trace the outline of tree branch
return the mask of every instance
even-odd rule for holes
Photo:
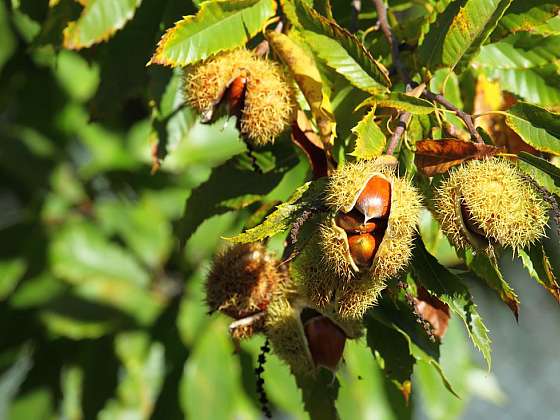
[[[387,19],[387,9],[384,4],[383,0],[373,0],[378,16],[380,27],[391,48],[392,60],[395,67],[400,77],[406,86],[407,91],[412,88],[413,83],[407,70],[400,58],[399,43]],[[447,109],[453,111],[465,124],[470,134],[472,139],[479,143],[483,143],[483,140],[475,128],[472,116],[458,108],[446,99],[443,95],[432,92],[425,88],[421,95],[427,99],[438,103]],[[399,120],[399,125],[393,134],[387,150],[387,154],[392,154],[396,147],[400,137],[403,133],[410,119],[411,115],[407,113],[401,113]],[[400,127],[404,124],[404,128]]]
[[[470,133],[472,138],[473,138],[479,143],[484,143],[482,138],[475,128],[472,116],[470,114],[466,113],[458,108],[446,99],[443,95],[435,93],[425,89],[422,94],[426,99],[434,101],[442,105],[447,109],[452,111],[456,113],[458,117],[462,119]]]

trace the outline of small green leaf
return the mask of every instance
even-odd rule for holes
[[[185,210],[178,229],[178,234],[181,241],[185,243],[203,221],[215,215],[222,214],[231,210],[245,207],[259,200],[276,186],[287,168],[278,168],[262,174],[256,174],[251,168],[241,167],[238,160],[234,158],[214,169],[209,179],[204,183],[193,190],[185,205]]]
[[[556,16],[560,10],[557,0],[514,0],[509,8],[500,21],[497,30],[498,34],[505,35],[509,33],[514,33],[522,31],[528,31],[534,33],[550,34],[543,26],[547,21]]]
[[[541,158],[525,152],[519,152],[518,158],[528,163],[549,175],[557,186],[560,187],[560,168]]]
[[[452,2],[443,13],[439,15],[434,25],[432,25],[420,48],[419,52],[421,61],[433,70],[442,67],[456,68],[459,73],[467,66],[472,56],[477,53],[479,48],[486,40],[497,24],[503,14],[509,6],[512,0],[468,0]]]
[[[293,195],[285,202],[277,206],[276,210],[271,213],[262,223],[240,234],[230,238],[224,238],[227,240],[236,243],[246,243],[259,241],[285,231],[289,229],[290,227],[305,208],[308,201],[313,199],[313,195],[317,195],[317,182],[308,182],[297,189]],[[312,194],[305,194],[309,191]]]
[[[534,244],[529,250],[520,250],[519,253],[524,266],[527,270],[532,278],[535,280],[549,292],[558,303],[560,303],[560,285],[556,278],[549,260],[542,245],[538,244]]]
[[[391,328],[376,320],[370,317],[367,322],[367,343],[375,357],[377,351],[383,360],[383,370],[385,374],[399,389],[407,400],[410,390],[406,387],[410,387],[413,368],[416,360],[410,352],[409,344],[404,335],[395,329]]]
[[[272,0],[220,0],[216,1],[207,1],[202,4],[196,16],[187,16],[166,32],[159,42],[156,52],[150,60],[150,64],[159,64],[171,66],[184,66],[207,58],[221,51],[233,49],[242,46],[263,29],[268,19],[274,16],[276,12],[276,3]]]
[[[359,159],[371,159],[381,155],[385,148],[386,138],[383,132],[375,122],[375,108],[373,108],[363,118],[351,131],[356,135],[355,147],[350,155],[354,156]]]
[[[521,137],[523,141],[540,151],[560,155],[560,114],[556,114],[538,106],[523,102],[519,102],[507,112],[505,121],[507,125]]]
[[[447,304],[452,311],[461,318],[472,341],[476,348],[480,350],[486,361],[489,369],[491,366],[491,341],[488,335],[488,331],[481,318],[473,301],[470,293],[467,288],[456,275],[452,273],[445,267],[440,264],[426,249],[420,239],[415,241],[414,260],[412,265],[414,277],[431,293]]]
[[[150,337],[144,332],[128,332],[119,334],[115,339],[115,351],[124,368],[119,375],[119,381],[116,398],[110,399],[99,414],[99,420],[110,420],[124,418],[130,418],[146,420],[150,418],[162,386],[165,374],[165,362],[163,345],[157,342],[150,342]]]
[[[21,278],[25,272],[26,268],[26,262],[22,259],[14,259],[10,260],[0,260],[0,301],[4,300],[14,290]]]
[[[81,15],[78,20],[74,22],[70,22],[64,30],[64,39],[63,44],[65,48],[72,49],[78,49],[90,47],[94,44],[107,40],[118,30],[122,28],[127,22],[133,18],[136,10],[142,2],[142,0],[89,0],[83,10]]]
[[[375,105],[381,107],[393,108],[405,112],[409,112],[416,115],[426,115],[435,111],[435,106],[430,102],[426,100],[407,95],[406,94],[397,92],[398,93],[391,93],[388,97],[384,97],[374,98],[376,97],[369,98],[362,102],[357,108],[360,108],[367,105]]]
[[[14,363],[0,376],[0,418],[5,419],[10,418],[9,415],[10,407],[18,392],[33,364],[32,353],[28,346],[23,347]]]
[[[491,260],[486,254],[480,253],[474,254],[472,251],[468,250],[464,252],[465,264],[480,278],[485,281],[488,286],[497,292],[500,298],[512,311],[518,320],[519,306],[520,302],[518,296],[508,283],[507,283],[495,261]]]
[[[383,91],[391,85],[388,72],[383,65],[375,60],[357,37],[340,26],[334,21],[324,17],[301,1],[296,0],[296,10],[298,22],[294,23],[303,29],[303,34],[312,49],[328,65],[358,87],[367,91]]]
[[[312,419],[331,420],[338,420],[339,416],[336,406],[336,402],[338,395],[340,385],[333,373],[325,369],[321,369],[316,376],[306,375],[296,375],[296,381],[298,386],[301,390],[303,403],[306,411]]]

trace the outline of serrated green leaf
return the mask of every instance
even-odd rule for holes
[[[556,0],[513,0],[511,5],[500,21],[497,30],[498,34],[504,35],[521,31],[528,31],[533,33],[550,34],[545,28],[546,22],[557,15],[560,10],[560,6]]]
[[[136,319],[139,323],[146,324],[152,322],[161,309],[162,302],[161,297],[157,297],[147,290],[150,280],[148,275],[130,254],[123,249],[104,238],[100,231],[92,225],[84,223],[70,223],[62,230],[56,234],[51,244],[49,255],[52,269],[55,275],[65,280],[74,286],[73,290],[79,296],[85,299],[118,308]]]
[[[186,418],[215,419],[229,419],[233,418],[257,420],[256,408],[250,404],[241,384],[241,375],[238,357],[234,353],[234,347],[232,341],[227,335],[227,324],[223,318],[213,320],[206,327],[203,333],[194,344],[190,355],[184,367],[182,376],[179,396],[182,409]]]
[[[306,411],[312,419],[331,420],[339,420],[338,411],[336,407],[336,402],[340,386],[338,380],[333,373],[325,369],[321,369],[316,376],[306,375],[295,375],[297,384],[301,390],[303,403]]]
[[[317,123],[321,140],[325,143],[330,143],[333,132],[334,118],[332,115],[328,94],[314,58],[294,39],[282,33],[272,31],[267,33],[267,37],[272,47],[289,69],[305,98]]]
[[[310,31],[303,31],[302,33],[305,40],[311,47],[316,55],[326,64],[347,79],[354,86],[367,92],[376,93],[383,89],[381,85],[366,72],[359,65],[347,52],[338,41],[327,36]]]
[[[219,0],[217,1],[207,1],[201,4],[199,12],[194,16],[187,16],[164,34],[158,45],[156,52],[150,60],[150,64],[159,64],[171,66],[183,66],[197,62],[221,51],[233,49],[242,46],[263,29],[266,23],[276,12],[276,3],[272,0]]]
[[[535,280],[549,292],[558,303],[560,303],[560,285],[557,280],[554,273],[548,257],[545,252],[544,247],[540,244],[535,244],[528,250],[520,250],[519,253],[524,266],[527,270],[531,277]]]
[[[372,97],[367,99],[360,104],[357,108],[369,105],[375,105],[381,107],[391,108],[417,115],[426,115],[435,111],[435,106],[429,101],[404,94],[405,93],[396,92],[384,97],[378,97],[380,98]]]
[[[61,376],[61,389],[62,393],[61,410],[61,417],[66,420],[80,420],[84,418],[82,407],[82,400],[84,376],[83,369],[77,366],[65,366],[62,371]]]
[[[372,108],[352,130],[356,137],[355,145],[351,155],[359,159],[371,159],[381,155],[385,149],[386,139],[385,135],[375,122],[375,108]]]
[[[65,48],[72,49],[78,49],[90,47],[94,44],[107,40],[118,30],[125,26],[126,22],[132,19],[136,10],[141,4],[143,0],[89,0],[78,20],[74,22],[70,22],[64,30],[64,39],[63,44]]]
[[[492,261],[486,254],[480,253],[475,254],[470,250],[466,250],[464,253],[465,262],[469,268],[491,288],[496,291],[501,300],[511,309],[517,319],[518,317],[520,301],[517,295],[511,286],[507,283],[495,261]]]
[[[502,89],[513,93],[530,102],[546,106],[553,106],[560,103],[560,93],[557,61],[560,57],[560,36],[545,37],[525,34],[517,34],[498,42],[481,47],[480,53],[474,61],[475,65],[483,70],[489,78],[499,80]]]
[[[335,21],[325,18],[301,1],[297,0],[296,5],[297,20],[296,25],[300,25],[303,30],[304,36],[315,53],[331,67],[357,86],[367,91],[377,91],[386,90],[391,84],[387,71],[383,65],[375,60],[357,37],[340,26]]]
[[[525,152],[519,152],[518,158],[528,163],[549,175],[552,179],[556,186],[560,187],[560,168],[541,158]]]
[[[165,361],[163,344],[156,342],[150,342],[150,337],[144,332],[128,332],[119,334],[115,339],[115,351],[123,366],[119,376],[119,382],[115,398],[109,400],[98,416],[100,420],[113,420],[125,418],[132,418],[140,420],[146,420],[150,418],[162,386],[165,373]]]
[[[443,384],[454,396],[460,398],[453,386],[448,379],[439,363],[439,343],[430,341],[426,334],[418,324],[416,320],[412,314],[406,312],[401,308],[397,307],[392,303],[382,302],[374,310],[369,312],[364,319],[369,332],[370,325],[373,329],[384,327],[398,332],[405,340],[398,345],[406,344],[406,350],[415,360],[415,362],[425,362],[435,370],[440,378]],[[410,363],[407,354],[401,352],[400,359]],[[401,379],[407,374],[408,367],[401,367]],[[377,350],[375,342],[372,342],[372,350]],[[389,352],[385,357],[390,358],[391,356]]]
[[[13,259],[9,260],[0,260],[0,301],[4,300],[15,288],[25,272],[26,268],[26,262],[22,259]]]
[[[383,369],[388,378],[396,384],[399,389],[407,395],[411,391],[404,388],[410,385],[413,368],[416,360],[411,354],[409,348],[409,344],[403,334],[395,330],[372,318],[368,318],[367,323],[367,343],[375,357],[378,351],[384,363]]]
[[[77,223],[68,225],[54,237],[50,252],[51,264],[54,273],[58,276],[74,283],[80,283],[96,279],[103,279],[126,282],[143,287],[149,285],[149,278],[147,274],[134,259],[121,248],[107,241],[97,229],[92,225],[84,223]]]
[[[187,241],[203,221],[215,215],[222,214],[233,209],[240,209],[257,201],[274,188],[281,179],[287,168],[279,168],[257,175],[251,168],[241,167],[238,160],[234,158],[214,169],[209,179],[204,183],[193,190],[186,203],[184,213],[178,228],[178,235],[183,244]]]
[[[232,243],[248,243],[262,240],[287,230],[295,221],[306,205],[306,201],[310,199],[309,194],[305,194],[310,188],[312,182],[309,182],[296,189],[295,193],[285,202],[277,206],[275,210],[260,224],[240,234],[230,238],[224,238]],[[307,200],[300,200],[304,194],[308,196]],[[316,188],[311,189],[312,193]]]
[[[443,14],[439,15],[434,25],[432,25],[419,50],[420,60],[432,70],[442,67],[456,68],[459,74],[469,63],[472,57],[486,40],[497,24],[499,20],[510,4],[512,0],[467,0],[463,2],[457,0],[449,5]]]
[[[532,146],[539,151],[560,155],[560,114],[556,114],[538,106],[523,102],[519,102],[505,113],[505,123],[520,136],[524,142]]]
[[[11,366],[0,377],[0,418],[6,419],[9,418],[9,413],[12,402],[26,378],[33,364],[32,355],[32,351],[28,346],[22,348],[17,358]]]
[[[461,318],[472,341],[476,348],[481,352],[485,359],[490,370],[491,365],[491,341],[488,335],[488,331],[481,318],[473,301],[470,293],[467,288],[456,275],[452,273],[445,267],[440,264],[426,249],[421,240],[415,240],[414,259],[412,266],[414,277],[431,293],[435,295],[441,300],[448,305],[452,312]]]

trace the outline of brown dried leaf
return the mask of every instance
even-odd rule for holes
[[[416,143],[415,163],[419,170],[428,177],[447,172],[452,167],[471,159],[481,159],[505,151],[503,147],[499,147],[478,143],[468,142],[456,139],[443,139],[439,140],[423,140]]]
[[[291,136],[292,142],[302,150],[306,155],[310,163],[315,179],[327,176],[328,170],[328,160],[323,145],[317,133],[315,133],[311,125],[304,112],[298,109],[296,120],[293,123]]]
[[[497,114],[490,113],[476,118],[476,125],[482,127],[491,137],[495,145],[505,147],[508,153],[517,154],[522,151],[529,153],[538,155],[538,151],[523,141],[517,133],[505,124],[505,116]],[[498,80],[489,80],[483,75],[479,75],[476,85],[473,114],[484,114],[490,111],[508,110],[517,103],[517,99],[511,94],[502,90]]]
[[[420,287],[418,290],[418,296],[414,298],[414,302],[416,313],[420,315],[425,321],[429,322],[433,329],[433,335],[441,339],[447,330],[450,316],[449,307],[443,302],[436,297],[432,295],[424,288]]]

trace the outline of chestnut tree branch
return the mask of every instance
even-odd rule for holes
[[[378,16],[380,27],[391,48],[392,61],[400,77],[406,85],[407,91],[411,89],[413,84],[409,73],[400,58],[399,42],[390,25],[387,18],[387,9],[383,0],[373,0]],[[443,95],[432,92],[425,88],[421,95],[427,99],[438,103],[447,109],[454,112],[465,124],[470,134],[472,139],[479,143],[483,143],[483,140],[475,128],[472,116],[458,108],[446,99]],[[410,113],[401,113],[399,120],[399,125],[394,132],[392,136],[387,150],[387,154],[393,153],[411,117]],[[402,124],[405,127],[401,128]]]

